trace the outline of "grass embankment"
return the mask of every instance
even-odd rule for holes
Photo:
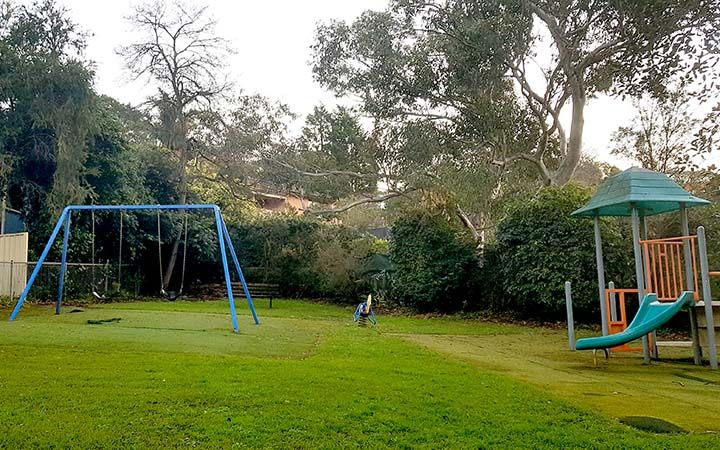
[[[507,325],[455,320],[382,317],[377,329],[360,329],[350,324],[351,309],[282,300],[270,310],[260,301],[261,326],[254,326],[246,311],[241,311],[240,335],[231,334],[226,302],[158,302],[108,305],[56,316],[46,307],[26,307],[17,323],[7,323],[8,309],[0,317],[0,448],[43,447],[77,447],[358,448],[570,448],[574,447],[705,448],[720,445],[719,435],[701,433],[661,435],[639,431],[617,422],[613,410],[596,406],[620,397],[616,394],[596,395],[600,385],[611,379],[615,390],[646,406],[644,416],[660,407],[666,380],[680,380],[676,408],[695,402],[697,410],[718,398],[718,386],[675,376],[677,369],[697,378],[710,379],[709,371],[688,366],[640,367],[637,357],[612,360],[609,365],[593,368],[590,356],[567,353],[560,333]],[[121,320],[91,326],[86,321]],[[656,384],[658,395],[649,395],[650,386]],[[685,411],[689,419],[703,411]],[[696,431],[707,428],[678,424]],[[682,398],[685,389],[694,393]]]

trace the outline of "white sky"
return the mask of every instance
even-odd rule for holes
[[[316,24],[332,19],[352,20],[366,9],[384,9],[387,0],[269,0],[257,1],[205,0],[211,13],[218,21],[218,31],[238,51],[229,62],[231,77],[247,93],[258,93],[289,105],[294,112],[303,116],[311,111],[314,106],[323,103],[330,105],[337,103],[334,97],[313,81],[309,63]],[[128,81],[121,58],[114,52],[118,46],[132,41],[132,31],[124,18],[130,14],[135,1],[125,0],[104,1],[98,0],[60,0],[70,11],[73,18],[82,28],[92,34],[88,43],[87,56],[96,63],[96,88],[98,92],[111,96],[125,103],[139,104],[149,92],[149,88],[142,83]],[[584,137],[584,150],[601,160],[609,161],[624,168],[631,166],[627,163],[609,155],[609,140],[612,133],[618,126],[628,124],[633,116],[632,104],[605,97],[590,100],[587,107]]]

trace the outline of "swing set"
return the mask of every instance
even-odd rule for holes
[[[215,219],[219,244],[220,253],[227,293],[233,330],[236,334],[239,330],[232,288],[232,279],[228,261],[228,249],[255,323],[259,325],[259,320],[225,222],[218,206],[211,204],[192,204],[188,205],[68,205],[63,211],[35,267],[10,316],[10,322],[15,320],[61,229],[64,228],[61,260],[56,305],[56,314],[60,314],[64,293],[64,286],[67,263],[68,240],[70,233],[71,217],[74,212],[91,211],[92,253],[92,291],[94,296],[100,299],[105,298],[107,291],[101,294],[98,290],[95,275],[95,211],[120,211],[118,266],[118,283],[117,290],[119,290],[122,273],[123,230],[124,214],[129,211],[144,211],[153,210],[157,212],[157,225],[158,259],[160,271],[160,293],[171,301],[181,296],[184,286],[187,253],[188,213],[192,210],[205,210],[212,211]],[[162,240],[160,214],[162,210],[171,211],[183,211],[183,254],[180,285],[178,291],[166,291],[167,281],[163,275],[162,254]]]

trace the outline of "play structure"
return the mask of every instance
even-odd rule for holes
[[[363,327],[367,326],[368,322],[374,327],[377,323],[377,319],[375,314],[372,308],[372,296],[373,295],[369,294],[366,301],[359,304],[354,312],[353,319],[359,326]]]
[[[601,314],[602,336],[575,340],[573,320],[571,284],[567,282],[565,288],[567,306],[569,343],[571,350],[603,350],[607,356],[611,352],[636,350],[626,344],[637,339],[642,339],[642,351],[645,362],[649,362],[653,356],[658,358],[658,346],[655,331],[681,311],[687,311],[689,317],[694,363],[700,365],[703,359],[703,350],[713,370],[718,368],[717,350],[720,324],[713,319],[720,309],[720,302],[712,302],[710,277],[720,273],[709,271],[705,230],[702,226],[698,227],[696,235],[690,235],[687,209],[706,206],[711,203],[692,195],[663,174],[639,168],[632,168],[608,178],[602,183],[587,205],[571,213],[575,216],[594,218],[594,226],[599,298]],[[606,287],[600,223],[600,217],[631,217],[637,287],[633,289],[618,289],[611,283]],[[682,236],[648,240],[646,217],[679,211]],[[626,296],[636,295],[640,303],[633,320],[628,324],[626,308]]]
[[[182,293],[185,276],[185,262],[187,250],[183,244],[182,272],[179,292],[167,292],[162,272],[162,259],[160,225],[160,211],[184,211],[183,223],[185,243],[187,239],[187,227],[188,213],[192,211],[207,211],[213,214],[216,226],[220,253],[233,330],[237,333],[239,330],[232,288],[232,279],[228,261],[228,250],[232,259],[237,276],[241,284],[255,323],[259,325],[259,320],[240,265],[228,231],[220,210],[218,206],[210,204],[192,204],[190,205],[76,205],[65,207],[53,231],[10,316],[10,321],[15,320],[61,229],[64,228],[62,246],[62,250],[56,304],[56,314],[60,314],[64,293],[64,287],[67,264],[68,241],[71,227],[71,220],[73,213],[80,213],[84,211],[90,211],[92,215],[92,241],[93,263],[94,268],[95,237],[94,230],[95,219],[94,215],[96,211],[115,211],[120,213],[120,237],[118,269],[118,281],[121,277],[122,264],[123,216],[131,212],[148,211],[155,211],[158,216],[158,253],[160,272],[160,292],[172,301]],[[93,273],[93,295],[100,298],[104,295],[98,292]]]

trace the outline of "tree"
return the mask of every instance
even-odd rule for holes
[[[187,166],[193,155],[193,142],[196,134],[200,133],[197,124],[200,116],[213,113],[224,91],[229,88],[229,83],[222,77],[222,70],[230,51],[225,40],[215,34],[216,22],[208,16],[207,8],[157,0],[153,2],[138,5],[128,20],[142,36],[137,41],[121,48],[118,53],[125,58],[126,66],[135,78],[146,78],[152,81],[158,89],[157,94],[149,98],[147,102],[154,112],[159,136],[163,144],[174,153],[177,168],[178,196],[176,202],[183,204],[187,202],[188,188]],[[166,281],[172,276],[178,253],[181,235],[178,230],[164,275]]]
[[[93,190],[85,180],[89,141],[94,131],[94,95],[91,84],[93,75],[88,62],[84,60],[85,36],[69,18],[66,10],[57,6],[53,0],[47,0],[26,6],[15,7],[8,3],[1,3],[0,26],[0,149],[3,165],[3,192],[13,206],[22,210],[31,227],[48,221],[67,204],[84,201]]]
[[[570,183],[562,187],[549,187],[541,189],[534,197],[512,205],[498,226],[496,242],[490,246],[485,254],[483,283],[489,287],[483,298],[485,305],[501,311],[518,313],[537,319],[563,320],[565,311],[563,284],[568,280],[572,282],[576,319],[586,321],[595,316],[598,310],[596,264],[593,242],[593,225],[591,220],[571,216],[571,212],[587,203],[591,196],[591,189]],[[630,240],[622,234],[622,226],[615,219],[601,221],[607,278],[612,279],[620,286],[633,284],[632,253]]]
[[[205,132],[195,142],[196,159],[192,162],[191,175],[194,186],[224,191],[225,197],[236,202],[245,202],[252,197],[253,190],[263,189],[268,183],[279,187],[289,182],[284,167],[279,168],[274,162],[276,156],[285,154],[290,146],[288,138],[287,123],[295,117],[284,104],[272,101],[263,96],[242,94],[228,100],[226,107],[221,111],[203,115],[200,121]],[[210,188],[211,183],[217,185]]]
[[[630,125],[621,127],[614,133],[612,139],[614,146],[612,153],[637,161],[645,168],[665,173],[672,176],[697,167],[697,161],[693,158],[699,155],[692,142],[700,121],[692,116],[688,95],[682,90],[677,90],[658,97],[648,97],[635,103],[637,114]]]
[[[319,26],[314,47],[313,71],[317,80],[340,95],[357,95],[366,111],[376,117],[405,120],[418,118],[450,130],[465,150],[481,154],[483,159],[503,166],[520,161],[532,162],[544,183],[562,185],[570,180],[581,158],[585,105],[589,97],[601,92],[634,94],[662,91],[667,79],[679,73],[692,75],[709,70],[718,43],[712,38],[720,22],[720,4],[715,1],[666,0],[649,2],[488,0],[392,0],[386,12],[366,12],[352,24],[333,22]],[[522,141],[510,139],[513,135],[490,129],[480,118],[498,110],[497,104],[487,101],[499,91],[512,94],[515,90],[521,93],[518,110],[522,112],[522,122],[535,122],[530,146],[512,145]],[[572,107],[569,132],[565,130],[561,117],[568,104]],[[549,62],[537,62],[542,55]]]
[[[339,106],[336,111],[331,111],[320,105],[307,117],[301,135],[293,145],[292,151],[297,162],[297,167],[303,167],[308,171],[338,171],[338,177],[317,177],[301,179],[301,186],[305,191],[321,197],[327,201],[335,201],[356,194],[374,194],[377,189],[377,180],[367,177],[357,177],[341,173],[350,172],[369,174],[378,172],[372,151],[372,145],[358,118],[345,108]]]

